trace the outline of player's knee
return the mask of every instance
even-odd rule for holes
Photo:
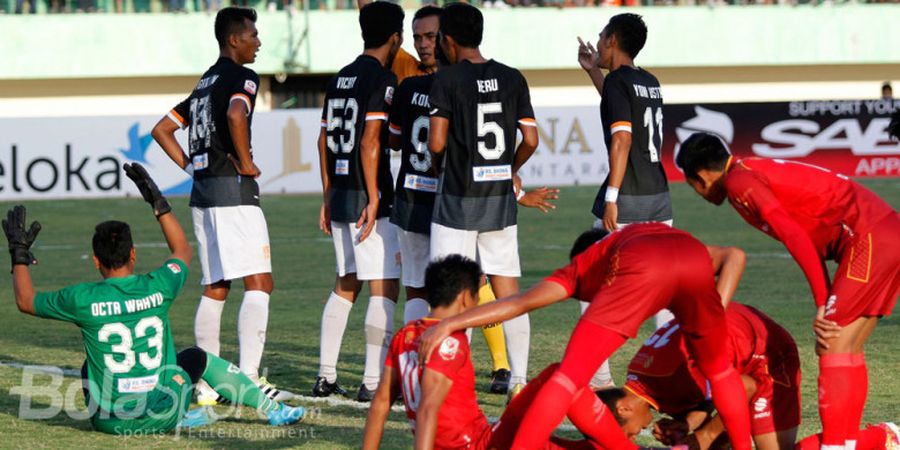
[[[207,353],[203,350],[197,347],[190,347],[178,353],[176,357],[177,365],[183,369],[189,376],[194,384],[198,383],[206,369],[207,363]]]

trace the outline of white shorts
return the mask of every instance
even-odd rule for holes
[[[402,282],[404,286],[414,288],[423,288],[425,285],[425,272],[429,262],[430,242],[430,236],[426,234],[411,232],[398,228],[398,239],[401,256],[402,274]]]
[[[400,278],[401,271],[399,246],[397,236],[397,227],[386,218],[377,219],[371,234],[362,242],[358,242],[358,237],[363,228],[357,228],[355,223],[332,222],[332,234],[336,255],[336,270],[338,275],[342,277],[355,272],[358,280],[375,280],[396,279]]]
[[[485,274],[512,277],[521,277],[517,238],[517,225],[513,225],[497,231],[481,232],[451,228],[432,222],[431,227],[430,256],[432,261],[450,254],[459,254],[478,261]]]
[[[209,285],[219,281],[236,279],[255,274],[272,273],[269,239],[265,217],[260,206],[242,205],[240,206],[200,208],[191,207],[195,236],[198,242],[198,251],[202,272],[201,285]]]
[[[605,229],[602,219],[595,219],[593,226],[594,229]],[[673,226],[673,219],[663,221],[659,222],[665,224],[669,226]],[[629,225],[628,223],[617,223],[617,228],[623,228]]]

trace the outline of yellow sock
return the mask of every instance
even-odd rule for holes
[[[483,326],[482,331],[492,357],[494,371],[501,369],[509,370],[510,368],[508,361],[505,340],[502,323],[498,323]],[[486,284],[479,289],[479,305],[485,304],[496,300],[490,285]]]

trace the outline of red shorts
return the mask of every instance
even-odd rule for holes
[[[757,387],[755,395],[750,399],[751,431],[754,436],[773,432],[789,430],[801,424],[800,395],[801,372],[798,352],[793,340],[785,331],[770,329],[766,353],[766,361],[748,374],[756,381]]]
[[[879,222],[867,233],[854,236],[841,258],[831,286],[831,290],[826,306],[826,318],[844,326],[861,317],[872,316],[890,316],[900,291],[900,215],[894,213]]]
[[[637,235],[621,242],[612,251],[606,283],[592,300],[581,318],[634,339],[642,323],[661,309],[667,308],[672,311],[687,336],[700,334],[725,322],[725,313],[715,286],[715,277],[709,253],[704,245],[688,234],[671,234],[657,235],[651,239]]]

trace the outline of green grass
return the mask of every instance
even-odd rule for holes
[[[263,200],[272,242],[276,288],[272,297],[267,346],[263,362],[270,380],[293,392],[308,393],[318,368],[319,324],[322,308],[335,279],[332,241],[316,229],[319,196],[269,196]],[[0,447],[147,447],[154,448],[259,447],[358,448],[365,419],[363,411],[346,407],[321,407],[301,426],[275,431],[243,409],[243,419],[229,419],[193,436],[112,437],[89,431],[89,424],[61,415],[45,420],[18,419],[20,397],[9,392],[21,383],[23,370],[0,366]],[[677,227],[690,231],[706,243],[742,246],[749,254],[749,263],[736,299],[761,308],[793,333],[799,346],[804,369],[802,436],[819,429],[816,407],[816,367],[811,326],[814,308],[805,278],[780,244],[744,223],[728,205],[716,209],[693,194],[685,184],[672,185]],[[112,218],[130,221],[138,248],[138,271],[152,270],[165,256],[162,237],[146,205],[134,199],[28,202],[29,218],[40,220],[44,227],[35,251],[40,263],[32,272],[37,289],[54,289],[99,277],[90,260],[90,239],[95,223]],[[557,210],[547,215],[531,210],[520,211],[520,246],[523,270],[522,286],[527,288],[566,262],[569,245],[576,235],[593,223],[589,213],[595,187],[563,188]],[[8,276],[0,287],[0,361],[79,368],[84,358],[79,332],[73,325],[34,318],[16,311]],[[868,344],[870,391],[865,420],[876,422],[900,418],[900,383],[894,377],[900,370],[900,360],[894,352],[900,349],[893,337],[900,332],[900,320],[892,317],[882,321]],[[549,363],[559,360],[578,315],[577,302],[570,301],[533,313],[530,373],[533,377]],[[341,382],[352,389],[360,383],[363,366],[363,304],[353,309],[338,369]],[[170,315],[177,347],[193,345],[192,321],[200,290],[197,258],[188,282]],[[505,397],[485,393],[490,361],[480,333],[475,333],[473,348],[480,402],[488,416],[501,414]],[[222,318],[222,357],[237,359],[236,318],[242,292],[238,282]],[[402,413],[393,413],[386,429],[384,448],[407,448],[413,444]],[[900,207],[900,179],[865,183],[896,207]],[[614,376],[621,384],[625,367],[642,340],[631,341],[612,358]],[[191,236],[189,214],[185,199],[173,199],[174,209]],[[49,398],[34,398],[35,404],[49,404]],[[0,202],[0,211],[5,212],[12,204]],[[641,339],[650,332],[649,324],[642,329]],[[76,381],[67,377],[63,388]]]

